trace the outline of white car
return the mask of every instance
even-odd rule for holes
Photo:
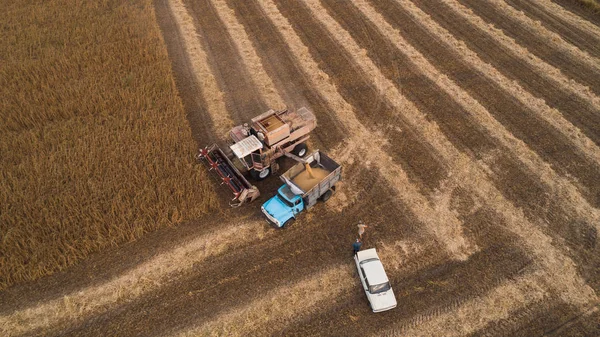
[[[354,257],[358,271],[359,276],[373,312],[380,312],[392,309],[397,306],[397,302],[391,286],[382,264],[374,248],[360,251]]]

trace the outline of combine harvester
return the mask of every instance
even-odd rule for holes
[[[305,142],[309,137],[309,133],[316,127],[316,118],[312,112],[304,107],[294,111],[287,110],[280,111],[270,110],[252,119],[250,125],[246,124],[236,126],[229,132],[233,143],[223,151],[216,143],[201,149],[198,158],[209,166],[209,170],[216,172],[222,183],[227,185],[234,195],[230,205],[236,207],[256,199],[260,194],[259,190],[247,180],[243,174],[247,173],[256,181],[262,180],[278,170],[279,166],[276,161],[279,157],[287,156],[300,161],[306,155],[307,149]]]

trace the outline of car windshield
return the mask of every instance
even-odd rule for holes
[[[295,206],[288,200],[293,200],[295,196],[295,195],[290,189],[287,185],[286,186],[282,188],[279,190],[280,198],[287,206],[291,207]]]
[[[389,282],[386,282],[381,284],[375,285],[371,285],[369,291],[369,292],[373,294],[385,292],[389,290],[390,289],[390,285]]]

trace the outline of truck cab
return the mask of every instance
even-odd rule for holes
[[[279,188],[277,194],[262,205],[261,209],[269,221],[276,226],[280,228],[285,226],[291,219],[295,219],[296,215],[304,210],[305,206],[302,197],[293,193],[288,185],[285,184]]]
[[[269,222],[280,228],[285,226],[301,212],[314,206],[317,202],[317,200],[326,201],[330,198],[335,188],[335,184],[341,179],[341,166],[324,153],[317,150],[305,159],[297,158],[300,161],[279,177],[285,184],[278,189],[277,194],[263,204],[261,208],[263,213],[267,218]]]

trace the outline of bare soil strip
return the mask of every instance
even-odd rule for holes
[[[585,203],[574,189],[567,182],[566,186],[566,190],[570,190],[565,198],[568,200],[574,197],[576,201],[570,204],[571,209],[567,211],[567,215],[564,217],[572,219],[580,216],[584,219],[588,219],[589,223],[596,223],[595,219],[599,218],[597,211]],[[397,45],[399,50],[401,49],[410,53],[410,58],[419,65],[420,69],[425,72],[430,72],[430,78],[434,79],[438,79],[438,83],[449,91],[456,90],[452,89],[453,84],[449,83],[444,84],[444,80],[442,76],[434,70],[432,66],[427,63],[418,53],[404,42],[400,41],[401,37],[396,36]],[[526,190],[531,189],[532,185],[538,187],[536,186],[541,185],[537,182],[537,178],[532,178],[531,183],[519,184],[515,187],[510,181],[515,179],[510,177],[500,176],[506,179],[501,181],[496,185],[501,186],[512,186],[517,189],[523,189],[523,191],[517,193],[516,197],[520,199],[519,202],[523,201],[521,197],[524,195],[527,196]],[[540,169],[550,175],[545,180],[549,183],[553,190],[557,189],[554,179],[556,179],[556,175],[542,163],[538,167],[534,166],[530,169],[534,172],[536,172]],[[350,15],[347,6],[343,6],[336,2],[331,2],[328,6],[334,6],[330,12],[339,17],[342,22],[344,17],[341,13],[346,13],[345,16]],[[503,170],[508,166],[519,167],[520,163],[509,157],[503,156],[499,158],[495,157],[490,161],[487,161],[487,165],[492,167],[495,166],[497,161],[505,162],[507,161],[515,164],[503,164]],[[537,206],[540,196],[535,194],[535,197],[529,200],[534,203],[531,208],[534,222],[537,217],[545,218],[546,216]],[[564,214],[565,212],[560,209],[565,203],[563,196],[554,196],[551,202],[554,206],[550,208],[558,214]],[[388,55],[396,61],[401,59],[402,57],[394,54],[394,52],[389,51],[385,52],[380,50],[371,55],[380,55],[372,57],[378,57],[380,60],[384,58],[384,54]],[[393,30],[377,17],[372,22],[378,22],[378,27],[385,29],[388,36],[394,35]],[[320,20],[325,21],[328,19],[318,13],[323,12],[325,10],[317,6],[318,4],[310,2],[313,7],[313,12]],[[477,145],[487,142],[485,133],[483,132],[479,135],[479,139],[472,145],[466,142],[472,149],[477,150]],[[487,112],[482,108],[477,106],[476,102],[470,104],[466,104],[465,110],[484,110],[479,114],[486,116]],[[386,41],[380,41],[375,38],[376,34],[371,32],[369,35],[372,40],[374,46],[379,46],[384,45]],[[335,26],[334,22],[329,21],[328,27],[330,31],[338,31],[342,29]],[[453,96],[460,97],[464,100],[472,100],[466,94],[458,92],[460,93]],[[352,43],[347,37],[344,41],[344,45],[351,49]],[[358,17],[354,17],[350,18],[347,18],[348,22],[356,22],[362,20]],[[437,114],[436,109],[429,109],[425,110],[432,115]],[[359,54],[358,47],[354,47],[353,54]],[[420,75],[416,74],[411,74],[406,78],[414,78]],[[438,121],[438,125],[443,126],[445,122],[443,119]],[[361,32],[368,32],[367,27],[363,25]],[[460,110],[454,108],[451,103],[445,103],[453,110]],[[360,64],[368,64],[369,60],[361,60]],[[495,125],[487,127],[491,130],[499,127]],[[461,118],[453,116],[449,120],[456,120]],[[424,99],[416,97],[415,101],[424,101]],[[393,17],[399,17],[398,13],[395,11]],[[432,85],[423,85],[429,89]],[[543,190],[549,187],[539,186]],[[374,74],[373,77],[378,79],[378,75]],[[402,21],[406,23],[407,19],[400,19]],[[427,37],[417,37],[420,39],[424,39]],[[441,56],[446,59],[449,57],[442,55]],[[437,204],[442,204],[440,199]],[[402,76],[399,82],[403,82]],[[464,116],[468,114],[468,112],[464,112]],[[388,8],[387,13],[391,13]],[[409,66],[406,68],[415,68],[413,67]],[[583,201],[583,206],[579,203]],[[395,66],[399,67],[398,62]],[[486,162],[485,157],[482,161]],[[434,42],[438,46],[440,45],[436,42]],[[404,70],[410,72],[410,69]],[[563,225],[561,222],[557,225]],[[542,195],[547,194],[545,191]],[[506,145],[510,147],[510,143]],[[487,169],[484,165],[484,170]],[[461,73],[465,71],[462,69]],[[465,124],[469,125],[466,121]],[[451,89],[447,89],[449,86]]]
[[[285,109],[285,103],[276,91],[272,81],[265,71],[261,60],[258,56],[243,26],[238,21],[233,10],[227,6],[226,2],[220,1],[214,1],[213,6],[221,21],[226,28],[231,39],[239,52],[243,62],[244,67],[252,78],[259,91],[269,108],[280,110]],[[261,113],[257,111],[256,114]]]
[[[378,60],[380,68],[388,69],[394,66],[407,74],[402,76],[388,75],[389,80],[399,79],[396,83],[402,91],[402,86],[413,87],[426,87],[427,92],[422,94],[416,89],[410,90],[414,102],[427,101],[426,97],[438,96],[433,87],[437,85],[449,95],[438,97],[430,101],[450,100],[452,96],[461,106],[445,103],[443,107],[421,104],[421,110],[435,118],[437,123],[452,140],[457,139],[461,142],[457,146],[463,145],[473,151],[475,159],[482,160],[492,168],[497,161],[508,162],[510,167],[515,167],[512,171],[521,170],[522,162],[526,164],[532,173],[525,173],[529,176],[542,174],[542,180],[547,186],[541,188],[557,191],[563,190],[568,199],[577,200],[569,204],[570,213],[583,214],[587,217],[596,218],[594,209],[588,205],[573,186],[565,179],[560,178],[534,153],[516,139],[490,116],[486,109],[446,77],[441,74],[416,51],[406,46],[406,42],[388,26],[380,23],[379,28],[385,31],[387,36],[396,43],[397,50],[385,51],[380,47],[387,42],[381,39],[373,32],[369,32],[369,39],[361,38],[361,32],[373,31],[364,27],[359,31],[353,31],[354,35],[360,40],[363,47],[368,49],[371,57]],[[469,78],[468,82],[482,78],[480,74],[470,71],[467,66],[450,62],[455,56],[451,53],[440,51],[440,42],[430,38],[427,32],[420,33],[418,27],[412,27],[411,18],[380,1],[376,3],[381,11],[389,14],[388,18],[396,21],[397,25],[404,23],[402,29],[410,31],[412,43],[430,40],[429,46],[435,46],[437,63],[447,65],[446,69]],[[355,12],[351,18],[343,18],[353,14],[349,9],[342,10],[345,6],[332,2],[335,6],[329,11],[349,28],[348,22],[353,22],[361,20]],[[477,92],[478,98],[483,99],[487,96],[492,96],[499,90],[493,86],[480,80],[472,86]],[[518,189],[528,189],[532,185],[540,185],[536,177],[531,183],[514,187],[509,179],[498,181],[497,186],[511,186]],[[487,143],[488,151],[501,153],[514,152],[518,159],[506,155],[496,155],[489,158],[481,157],[482,147]],[[420,70],[429,77],[418,83],[409,82],[422,75],[415,73],[413,62],[418,65]],[[514,114],[517,107],[502,108],[498,105],[488,104],[491,109],[504,109],[504,114]],[[476,127],[463,127],[468,125],[484,126],[483,131]],[[399,54],[400,50],[410,55],[410,58]],[[559,204],[564,203],[562,195],[558,198]],[[489,134],[497,139],[488,140]],[[536,204],[540,198],[536,196]],[[466,118],[472,114],[472,119]],[[417,22],[424,22],[420,18]],[[527,111],[522,112],[527,116]],[[516,146],[517,151],[512,150]]]
[[[580,305],[595,299],[594,291],[579,277],[572,261],[557,251],[549,244],[551,239],[543,234],[538,228],[528,221],[521,212],[503,198],[499,191],[488,182],[486,174],[474,167],[466,156],[460,153],[448,143],[444,136],[438,133],[437,137],[431,139],[436,145],[441,143],[445,146],[437,153],[446,157],[448,161],[454,163],[456,175],[451,178],[461,177],[461,172],[468,172],[468,178],[458,178],[461,185],[465,186],[483,200],[493,200],[494,206],[507,221],[508,229],[518,235],[525,241],[528,248],[536,257],[545,270],[563,269],[565,278],[552,285],[560,294],[571,301],[577,301]],[[370,18],[368,19],[380,26],[385,21],[373,8],[363,1],[356,1],[357,6]],[[300,11],[297,7],[293,12],[297,20],[307,23],[308,17],[303,15],[299,16]],[[423,118],[413,109],[404,109],[404,113],[414,115],[414,118]],[[418,130],[429,123],[425,122],[420,124],[414,123],[414,127]],[[361,66],[370,63],[366,57],[358,62]],[[387,86],[387,92],[394,92],[394,87]],[[344,45],[348,46],[350,41],[346,40]],[[423,133],[429,139],[429,133]],[[396,94],[396,99],[402,97]],[[309,27],[319,26],[313,24]],[[381,83],[381,79],[376,81]]]
[[[351,229],[337,218],[332,218],[323,213],[316,219],[307,219],[313,213],[308,213],[293,226],[256,244],[246,246],[242,249],[235,249],[195,265],[186,275],[180,276],[174,281],[148,293],[134,302],[124,304],[104,314],[92,318],[65,331],[56,331],[61,335],[105,335],[117,330],[124,334],[152,335],[153,331],[161,330],[163,335],[169,332],[185,331],[199,323],[213,321],[222,314],[241,304],[258,301],[275,288],[287,287],[291,284],[330,267],[348,263],[351,253],[348,245],[355,234],[353,223]],[[404,233],[384,230],[386,236],[396,237],[410,244],[420,246],[421,242],[415,242]],[[408,251],[407,259],[421,261],[419,268],[427,268],[420,255],[426,251]],[[285,317],[287,312],[295,311],[297,307],[286,307],[275,313],[273,317]],[[325,296],[327,291],[336,289],[337,281],[323,286],[324,293],[314,294]],[[364,208],[357,205],[349,214],[358,213],[356,218],[364,216]],[[405,218],[393,226],[405,227],[415,220]],[[445,255],[436,254],[440,259],[426,260],[441,264],[446,259]],[[401,266],[401,272],[414,269],[414,264]],[[364,196],[370,198],[379,191],[375,189]],[[356,282],[356,278],[352,277],[344,279]],[[439,246],[431,248],[439,253]],[[147,317],[153,317],[152,322],[147,322]],[[377,183],[382,183],[384,179],[378,178]],[[278,325],[277,321],[270,324]]]
[[[153,335],[153,331],[160,331],[164,335],[170,335],[202,322],[207,322],[239,303],[250,303],[275,288],[290,284],[322,270],[328,266],[343,263],[345,259],[336,254],[336,248],[327,245],[325,235],[311,237],[313,242],[322,249],[311,249],[301,240],[297,240],[303,231],[310,231],[325,225],[319,221],[311,223],[297,223],[298,226],[285,231],[267,230],[278,235],[271,235],[268,239],[246,246],[242,249],[233,250],[197,264],[173,281],[149,292],[135,301],[124,303],[120,306],[72,326],[65,330],[57,330],[56,335],[91,336],[101,336],[110,335],[112,331],[118,331],[126,335]],[[147,317],[153,317],[151,322],[147,322]]]
[[[500,30],[493,27],[455,1],[444,1],[434,6],[431,2],[417,0],[413,2],[433,18],[458,39],[461,40],[483,60],[493,66],[507,77],[518,82],[529,92],[545,100],[548,105],[557,109],[570,121],[579,128],[597,144],[600,144],[600,132],[598,132],[600,106],[594,94],[587,88],[563,76],[560,70],[547,64],[509,38]],[[490,38],[496,43],[490,43]]]
[[[348,54],[331,53],[331,48],[340,48],[328,38],[324,39],[318,36],[319,32],[306,27],[306,33],[315,34],[310,40],[309,46],[317,63],[321,65],[326,72],[325,76],[331,76],[343,97],[351,105],[355,107],[357,113],[356,117],[364,125],[369,126],[369,130],[377,135],[383,134],[393,142],[394,146],[387,144],[385,150],[395,154],[394,159],[402,168],[410,179],[416,182],[418,189],[423,193],[430,193],[438,187],[440,182],[447,177],[445,167],[439,161],[429,145],[418,138],[416,133],[403,122],[400,114],[394,114],[392,109],[383,97],[380,89],[372,86],[368,78],[361,73],[353,64]],[[368,143],[373,136],[360,140]],[[313,23],[315,18],[308,18]]]
[[[543,8],[545,12],[554,17],[557,17],[567,25],[574,27],[581,31],[586,33],[593,40],[600,41],[600,26],[596,23],[587,20],[583,17],[575,13],[574,13],[550,0],[533,0],[532,2],[538,6]],[[600,19],[600,16],[596,14],[596,19]]]
[[[508,198],[519,204],[525,205],[524,211],[531,220],[544,219],[553,231],[552,235],[566,240],[575,255],[577,261],[587,261],[578,266],[587,280],[595,280],[593,269],[599,259],[594,258],[595,249],[589,247],[587,235],[577,233],[588,233],[594,237],[598,229],[598,210],[586,203],[569,182],[557,176],[552,169],[538,158],[526,147],[512,137],[502,126],[487,116],[487,112],[475,103],[468,103],[471,98],[463,94],[455,94],[456,99],[465,101],[465,109],[476,118],[478,124],[486,126],[487,132],[479,134],[474,145],[469,145],[469,138],[460,135],[455,136],[463,141],[472,148],[487,141],[487,134],[493,135],[501,145],[496,149],[497,153],[489,157],[476,158],[486,164],[497,187]],[[451,36],[439,35],[437,40],[429,38],[431,33],[419,33],[419,27],[413,27],[411,18],[394,6],[384,6],[385,2],[377,2],[380,11],[387,14],[387,18],[401,28],[401,32],[408,31],[411,35],[405,34],[413,44],[429,51],[436,64],[452,75],[458,83],[464,83],[467,88],[471,87],[481,102],[486,102],[486,97],[493,97],[497,89],[475,79],[481,76],[451,61],[454,55],[444,52],[439,41],[452,41]],[[406,2],[402,2],[415,16],[414,20],[425,25],[431,24],[428,17],[415,13],[416,9]],[[501,109],[502,104],[487,104],[491,111]],[[511,151],[515,153],[516,158],[503,154]],[[530,172],[523,171],[521,162],[525,164]],[[446,122],[441,117],[437,123],[442,126]],[[506,114],[514,113],[518,110],[512,107]],[[449,120],[460,120],[460,117],[452,116]],[[341,9],[337,8],[331,12],[341,13]],[[390,53],[394,60],[402,59]],[[591,187],[591,191],[598,191],[598,187]],[[417,60],[418,56],[412,56],[411,60]],[[420,69],[426,69],[427,65],[422,65]],[[374,45],[379,46],[383,42],[378,42]],[[431,115],[435,116],[436,112],[432,110]],[[378,24],[382,29],[386,25]],[[435,37],[439,32],[431,34]]]
[[[550,30],[543,26],[543,22],[534,20],[530,18],[522,11],[516,9],[508,4],[503,0],[493,0],[491,1],[497,9],[505,12],[521,25],[529,27],[543,40],[556,51],[559,51],[566,54],[570,54],[572,58],[586,65],[591,69],[600,70],[600,59],[594,56],[572,44],[566,41],[558,34]]]
[[[529,110],[535,113],[559,132],[564,133],[565,140],[574,144],[587,156],[592,157],[596,164],[600,164],[600,148],[579,129],[563,117],[560,111],[546,105],[545,101],[532,95],[517,83],[508,78],[495,68],[481,59],[476,53],[468,48],[465,43],[455,38],[451,33],[436,22],[428,15],[410,1],[406,0],[398,0],[403,8],[430,33],[435,35],[437,40],[445,42],[445,46],[462,59],[466,65],[467,64],[474,68],[471,76],[464,76],[460,78],[454,74],[465,69],[455,70],[449,66],[444,67],[445,62],[439,62],[439,58],[429,57],[434,58],[440,68],[452,77],[455,82],[467,90],[471,87],[466,82],[464,78],[477,77],[476,70],[491,80],[508,94],[515,98]],[[502,136],[495,136],[500,139],[505,138],[504,144],[512,143],[516,147],[514,135],[505,132],[505,128],[494,121],[488,120],[483,116],[478,116],[478,122],[486,126],[488,132],[499,133],[495,130],[503,130]],[[479,91],[488,95],[492,94],[486,86]],[[415,39],[403,34],[408,39],[418,48],[419,44],[415,43]],[[485,101],[481,95],[477,95],[478,101]],[[458,67],[454,63],[448,62],[453,67]],[[398,23],[398,19],[389,21]],[[421,51],[426,55],[425,51]]]
[[[496,153],[491,160],[485,158],[481,160],[489,166],[484,165],[480,168],[490,176],[494,175],[501,177],[501,183],[497,183],[496,187],[488,186],[494,190],[498,188],[511,199],[516,199],[519,204],[526,202],[525,215],[534,223],[538,223],[542,219],[544,224],[542,228],[546,228],[546,223],[550,224],[552,229],[550,235],[561,240],[567,240],[567,244],[574,249],[568,253],[579,261],[587,261],[578,266],[579,271],[585,275],[585,279],[591,281],[595,289],[596,285],[596,273],[594,269],[598,260],[595,256],[597,249],[588,245],[585,236],[577,233],[591,233],[592,237],[596,237],[598,218],[598,210],[588,205],[581,208],[578,202],[574,202],[571,209],[564,209],[565,199],[569,201],[570,195],[560,195],[550,196],[553,192],[549,193],[548,188],[536,181],[539,179],[521,170],[517,166],[510,164],[515,160],[500,154]],[[398,25],[405,25],[412,21],[389,7],[380,9],[389,15],[392,20],[399,20]],[[389,37],[396,34],[382,18],[375,15],[371,20],[378,28],[386,30]],[[420,35],[416,33],[419,29],[411,28],[410,32],[414,43],[421,43],[428,39],[428,34]],[[471,188],[482,199],[478,202],[483,204],[490,193],[477,193],[484,185],[483,177],[481,182]],[[431,41],[436,45],[437,55],[442,58],[437,63],[442,65],[453,57],[439,52],[439,41]],[[411,52],[412,47],[404,42],[400,42],[396,45],[405,52]],[[472,181],[481,171],[476,173],[474,168],[469,179],[461,179],[459,184],[465,185],[464,181]],[[420,56],[416,53],[411,53],[411,60],[419,60]],[[426,63],[420,63],[419,68],[424,72],[427,68]],[[540,206],[539,200],[545,200],[547,204]],[[369,10],[362,8],[363,13],[369,15]],[[457,73],[464,74],[466,70],[462,69]],[[494,88],[489,88],[488,93],[492,93]],[[507,207],[512,208],[512,204],[508,203]],[[504,212],[504,217],[511,217]],[[481,82],[476,85],[484,87]],[[540,197],[547,195],[548,199]],[[549,182],[553,179],[546,177]]]
[[[444,336],[466,336],[480,329],[490,322],[496,321],[510,317],[525,306],[545,300],[544,280],[540,280],[538,275],[527,274],[514,280],[506,281],[483,296],[475,298],[461,305],[457,309],[440,315],[428,321],[406,328],[392,328],[383,334],[387,336],[437,336],[442,330]],[[372,336],[381,336],[380,331]]]
[[[269,293],[261,295],[261,298],[244,306],[235,308],[217,316],[199,327],[190,329],[175,335],[183,337],[203,335],[204,336],[241,335],[249,334],[253,330],[260,329],[260,333],[269,335],[281,330],[282,326],[286,325],[291,321],[305,317],[318,310],[322,307],[326,307],[337,298],[344,295],[352,286],[359,286],[350,265],[345,263],[339,266],[329,268],[322,272],[314,274],[303,280],[292,284],[287,284]]]
[[[185,43],[184,47],[190,59],[196,78],[196,82],[200,84],[203,96],[214,127],[219,137],[226,135],[234,124],[230,117],[226,113],[227,110],[223,100],[224,96],[210,68],[207,55],[199,41],[194,23],[194,19],[189,15],[186,8],[181,0],[171,0],[169,4],[182,36]]]
[[[479,18],[496,27],[497,32],[510,37],[506,41],[515,41],[530,53],[558,69],[567,76],[587,86],[589,91],[595,94],[595,100],[600,92],[600,70],[598,69],[600,62],[581,52],[573,46],[562,44],[563,40],[555,34],[551,34],[540,25],[532,22],[524,15],[499,0],[494,3],[469,0],[452,0],[453,3],[459,2],[468,7],[470,12],[476,14]],[[583,94],[589,96],[589,94],[582,91],[579,95]],[[537,60],[529,59],[537,64]],[[448,0],[441,0],[447,3]]]
[[[364,298],[364,293],[356,291],[361,289],[352,264],[345,263],[316,269],[314,273],[300,281],[295,282],[291,285],[287,282],[281,282],[282,286],[274,290],[269,291],[246,304],[240,304],[207,319],[198,320],[204,324],[194,327],[186,327],[177,335],[182,336],[205,335],[237,335],[241,334],[258,335],[270,335],[284,331],[288,326],[297,324],[331,307],[331,303],[336,303]],[[426,250],[417,250],[409,251],[396,249],[387,251],[386,257],[391,260],[422,261],[416,269],[414,264],[407,264],[396,266],[392,265],[388,268],[389,274],[404,275],[411,274],[417,276],[422,269],[426,271],[433,265],[442,265],[447,261],[443,255],[436,254],[437,259],[423,259],[422,253]],[[422,243],[414,242],[403,240],[406,245],[420,246]],[[392,246],[381,241],[378,245],[387,246]],[[368,310],[368,306],[364,305],[362,309]]]
[[[346,132],[342,123],[338,121],[326,101],[310,83],[296,63],[294,57],[288,50],[282,38],[277,32],[276,27],[268,20],[263,20],[263,14],[258,4],[252,1],[228,1],[229,6],[234,10],[238,21],[243,24],[259,56],[262,60],[262,64],[266,72],[270,77],[279,93],[290,108],[299,108],[303,106],[311,108],[318,120],[318,130],[326,130],[326,132],[316,132],[311,135],[311,139],[316,140],[317,145],[322,149],[333,148],[343,141]]]
[[[173,12],[169,10],[168,0],[154,0],[153,2],[156,9],[157,20],[163,35],[173,70],[176,85],[184,106],[193,137],[197,144],[207,144],[216,142],[217,140],[215,133],[216,128],[212,123],[212,118],[206,118],[203,116],[210,116],[208,110],[208,104],[204,99],[204,95],[200,94],[205,90],[202,86],[192,64],[191,56],[182,44],[184,40],[183,32],[180,30]]]
[[[234,116],[234,123],[239,124],[244,122],[269,109],[268,105],[261,96],[257,85],[250,74],[243,61],[240,52],[236,47],[224,24],[219,17],[210,0],[190,1],[183,0],[193,16],[193,22],[196,29],[210,65],[210,69],[224,94],[222,98],[225,102],[226,110],[221,111]]]
[[[578,47],[580,50],[585,51],[596,58],[600,57],[600,29],[577,16],[569,17],[566,13],[571,14],[561,7],[556,5],[549,1],[535,1],[513,0],[507,0],[507,3],[516,9],[523,12],[533,20],[541,22],[544,27],[560,35],[565,41]],[[551,4],[555,6],[547,6]]]
[[[474,249],[463,237],[461,225],[453,212],[445,209],[432,209],[429,202],[417,189],[398,165],[394,164],[388,154],[382,151],[381,147],[386,141],[373,132],[364,127],[354,114],[354,110],[338,93],[336,88],[327,80],[328,76],[323,73],[312,59],[308,49],[294,32],[289,22],[279,11],[273,2],[266,0],[259,2],[265,12],[276,26],[296,56],[296,58],[312,81],[314,86],[320,89],[324,96],[328,98],[331,106],[335,108],[340,120],[344,122],[349,131],[347,147],[348,151],[356,151],[364,161],[372,163],[397,192],[399,198],[405,202],[436,240],[444,245],[454,258],[461,259],[466,259]],[[305,11],[301,19],[306,22],[315,21]],[[298,6],[298,3],[286,3],[287,8],[291,9]],[[360,79],[363,75],[353,76],[354,80]],[[319,32],[320,37],[324,35]]]
[[[246,224],[228,227],[215,233],[202,236],[173,250],[157,256],[126,273],[108,282],[81,290],[76,293],[65,295],[62,299],[52,300],[31,308],[20,310],[9,315],[0,317],[0,331],[6,335],[18,335],[37,329],[43,329],[67,320],[75,321],[92,314],[105,311],[115,304],[125,301],[131,301],[138,297],[163,285],[170,276],[191,268],[194,264],[231,249],[238,248],[253,242],[263,240],[270,232],[265,231],[261,223],[251,222]]]
[[[365,294],[360,289],[356,289],[356,295],[337,302],[317,314],[299,321],[285,329],[281,334],[288,335],[362,335],[380,332],[380,335],[394,325],[399,329],[410,326],[417,331],[418,327],[429,322],[434,322],[438,316],[453,313],[463,304],[484,295],[506,281],[519,276],[531,263],[524,253],[507,242],[498,241],[475,253],[466,261],[448,261],[418,270],[414,273],[396,273],[389,278],[398,302],[398,307],[391,311],[374,316],[366,304]],[[485,310],[486,303],[478,303],[473,305]]]

